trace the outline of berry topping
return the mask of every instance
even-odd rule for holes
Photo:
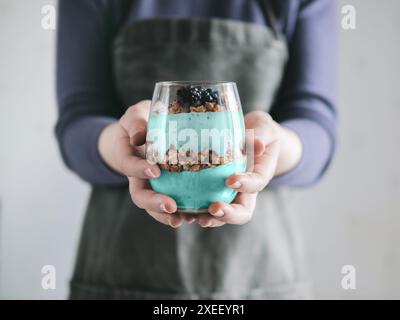
[[[199,86],[186,86],[188,87],[183,87],[177,90],[177,98],[179,103],[186,107],[191,107],[201,105],[207,102],[211,102],[218,103],[219,101],[219,96],[218,91],[214,91],[210,88],[202,88]]]

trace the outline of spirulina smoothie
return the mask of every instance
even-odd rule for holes
[[[176,200],[178,208],[185,212],[196,211],[205,211],[210,204],[217,201],[231,203],[238,192],[224,185],[225,180],[232,174],[246,171],[246,162],[241,149],[243,142],[244,124],[243,115],[240,109],[228,110],[214,101],[192,103],[186,104],[176,100],[170,105],[167,113],[155,114],[151,115],[148,122],[148,150],[157,151],[157,162],[161,170],[160,177],[150,180],[151,187],[156,191],[170,196]]]

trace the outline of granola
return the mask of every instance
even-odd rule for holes
[[[219,104],[215,102],[206,102],[205,104],[197,105],[186,107],[176,100],[174,100],[171,104],[168,109],[168,114],[188,113],[193,112],[221,112],[226,110],[226,108]]]
[[[157,162],[160,168],[167,171],[172,172],[180,172],[184,171],[197,172],[204,169],[213,168],[233,161],[233,155],[231,152],[227,152],[225,156],[220,156],[214,151],[207,149],[197,152],[192,151],[188,150],[181,150],[177,151],[175,147],[171,145],[171,147],[165,152],[165,156]]]

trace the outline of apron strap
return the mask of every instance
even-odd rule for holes
[[[271,1],[267,0],[258,0],[258,2],[260,6],[264,16],[266,19],[269,26],[272,30],[275,37],[277,39],[279,38],[276,19],[271,3]]]

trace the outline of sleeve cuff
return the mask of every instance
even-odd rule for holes
[[[93,185],[122,186],[127,184],[127,179],[123,176],[110,168],[103,160],[98,150],[98,139],[103,129],[108,125],[116,121],[114,118],[108,117],[98,116],[96,117],[84,117],[75,122],[69,127],[64,140],[70,166],[73,170],[77,172],[79,176]]]

